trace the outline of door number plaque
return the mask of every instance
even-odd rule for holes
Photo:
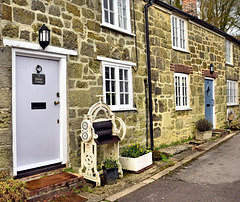
[[[32,84],[37,85],[45,85],[45,74],[32,74]]]
[[[37,74],[32,74],[32,84],[37,85],[45,85],[45,74],[40,74],[42,71],[42,67],[39,65],[38,64],[36,68]]]

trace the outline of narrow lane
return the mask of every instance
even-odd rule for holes
[[[207,201],[216,202],[220,202],[224,201],[231,202],[240,202],[240,134],[233,137],[216,148],[208,152],[182,169],[176,172],[171,175],[158,180],[118,200],[118,202],[132,202],[136,201],[140,202],[159,201],[176,202],[174,201],[183,202],[194,201],[209,202]]]

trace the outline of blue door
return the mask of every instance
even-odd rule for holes
[[[213,117],[214,119],[213,111],[214,105],[213,88],[213,80],[211,80],[205,79],[205,119],[206,119],[214,125],[214,122]]]

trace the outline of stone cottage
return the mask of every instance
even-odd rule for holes
[[[163,143],[168,144],[172,142],[187,138],[195,133],[195,123],[202,118],[206,118],[212,123],[214,128],[224,128],[228,120],[228,115],[233,112],[235,118],[240,116],[239,103],[240,85],[239,80],[240,56],[240,41],[215,27],[195,17],[197,15],[196,0],[187,1],[183,1],[183,8],[186,12],[175,8],[166,4],[161,1],[155,0],[154,3],[150,2],[148,7],[149,11],[149,37],[150,57],[153,91],[152,95],[153,109],[153,130],[156,138],[154,142],[156,146]]]
[[[5,169],[15,176],[32,169],[53,165],[67,165],[77,170],[80,166],[80,143],[81,121],[91,105],[98,101],[95,95],[104,95],[104,100],[117,115],[123,119],[127,126],[127,135],[122,145],[138,142],[145,145],[150,138],[151,146],[155,146],[186,138],[194,135],[194,123],[199,119],[205,117],[208,110],[204,107],[206,94],[210,95],[212,120],[215,128],[224,126],[227,119],[227,109],[231,109],[239,117],[239,54],[240,42],[227,34],[193,16],[172,7],[160,1],[122,0],[116,1],[104,0],[4,0],[0,4],[1,11],[0,32],[0,143],[0,169]],[[39,44],[39,30],[44,24],[50,31],[50,45],[43,49]],[[214,72],[210,72],[210,65],[214,65]]]
[[[0,109],[0,168],[9,170],[14,176],[23,171],[52,164],[66,164],[77,170],[80,166],[80,141],[81,121],[91,105],[98,101],[97,95],[105,95],[104,99],[117,114],[128,126],[126,138],[123,144],[128,144],[132,142],[146,143],[146,123],[145,90],[144,81],[147,77],[144,30],[144,17],[143,12],[144,2],[123,1],[117,6],[117,1],[73,0],[3,0],[1,4],[1,18],[0,33],[1,37],[0,72],[1,76],[0,89],[1,100]],[[50,45],[43,50],[39,43],[39,30],[44,24],[50,31]],[[38,84],[37,79],[42,80]]]

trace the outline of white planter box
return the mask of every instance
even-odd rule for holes
[[[152,163],[152,152],[150,152],[137,158],[121,157],[119,159],[121,166],[122,164],[123,169],[133,171],[138,171],[146,167],[151,165]]]

